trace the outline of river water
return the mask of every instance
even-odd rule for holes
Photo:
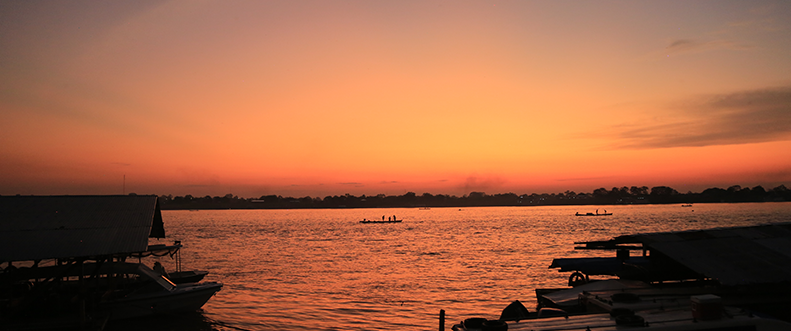
[[[453,208],[434,208],[275,210],[162,211],[168,238],[150,241],[153,245],[181,240],[184,247],[181,257],[184,270],[209,270],[206,281],[221,281],[225,286],[198,313],[111,323],[107,330],[373,330],[378,329],[437,330],[439,310],[446,310],[448,326],[470,316],[497,318],[506,304],[518,299],[529,308],[535,307],[535,288],[565,287],[569,275],[548,268],[553,258],[593,256],[614,256],[614,252],[595,252],[574,250],[574,242],[609,239],[619,235],[646,232],[689,230],[717,227],[753,225],[791,221],[791,203],[745,203],[741,204],[702,204],[686,207],[674,205],[574,206]],[[361,219],[381,219],[382,215],[403,218],[403,223],[379,224],[360,224]],[[613,212],[607,217],[574,217],[575,212],[596,212]],[[158,258],[169,270],[175,270],[175,261],[167,257]]]

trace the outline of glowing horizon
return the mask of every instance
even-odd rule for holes
[[[139,194],[258,197],[264,195],[303,196],[401,194],[535,193],[588,192],[600,187],[669,186],[683,192],[715,187],[791,186],[791,4],[783,1],[666,3],[559,3],[551,1],[307,2],[122,1],[110,3],[6,3],[0,11],[0,86],[0,194]]]

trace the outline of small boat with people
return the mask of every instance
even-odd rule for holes
[[[364,219],[359,223],[399,223],[403,221],[403,219],[397,219],[395,215],[392,216],[385,219],[385,216],[382,216],[382,220]]]
[[[586,213],[581,213],[577,212],[576,211],[575,216],[609,216],[613,214],[611,213],[607,213],[606,209],[605,211],[604,209],[604,213],[599,213],[598,208],[595,213],[588,212]]]

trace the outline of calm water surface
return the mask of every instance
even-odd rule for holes
[[[535,305],[535,288],[566,287],[568,274],[547,268],[554,257],[613,256],[612,252],[574,251],[574,241],[605,240],[619,235],[646,232],[686,230],[726,226],[740,226],[791,221],[791,203],[761,203],[757,204],[700,204],[691,208],[672,205],[508,207],[407,209],[235,210],[209,211],[162,211],[168,237],[152,244],[181,240],[185,247],[182,252],[183,269],[209,270],[206,281],[221,281],[225,287],[206,304],[200,313],[110,324],[109,330],[147,329],[152,330],[366,330],[376,329],[437,330],[439,309],[447,310],[447,326],[471,316],[497,318],[504,307],[513,300],[521,300],[530,308]],[[380,219],[382,215],[397,215],[404,223],[382,224],[360,224],[361,219]],[[607,217],[574,217],[575,212],[593,212],[597,209],[615,213]],[[166,257],[160,260],[170,270],[175,269],[174,261]]]

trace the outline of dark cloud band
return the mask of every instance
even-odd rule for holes
[[[746,91],[695,98],[681,107],[677,120],[659,124],[638,126],[632,126],[618,133],[618,136],[622,142],[618,148],[629,148],[638,149],[701,146],[726,145],[791,140],[791,87],[780,88]]]

